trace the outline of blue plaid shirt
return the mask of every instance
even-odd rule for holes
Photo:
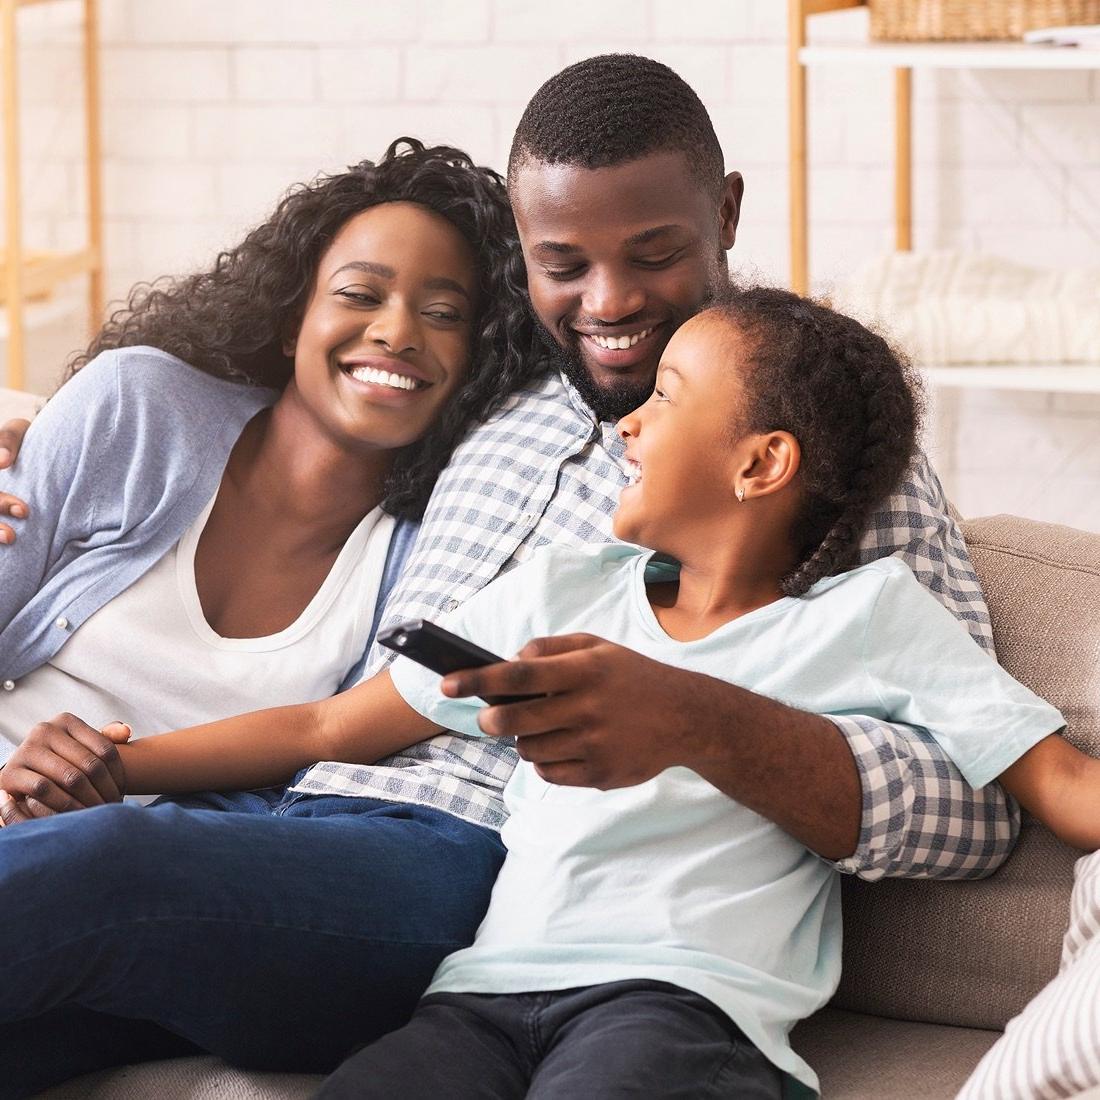
[[[440,619],[492,580],[549,542],[577,545],[611,540],[611,518],[626,478],[619,465],[624,446],[610,423],[598,423],[574,389],[560,376],[552,373],[512,396],[492,419],[475,429],[459,447],[435,488],[410,559],[386,607],[383,624],[421,617]],[[974,792],[926,732],[862,718],[829,716],[848,741],[862,778],[862,824],[858,849],[837,868],[871,879],[887,875],[972,877],[993,871],[1012,848],[1019,815],[995,783]],[[481,825],[500,828],[505,817],[501,794],[518,758],[508,743],[443,733],[371,766],[321,761],[305,772],[293,788],[302,792],[371,797],[431,805]],[[860,549],[863,562],[894,553],[907,562],[919,580],[965,623],[976,642],[992,652],[990,621],[976,574],[936,476],[922,454],[899,491],[872,518]],[[392,655],[376,646],[367,664],[368,675],[382,668]]]

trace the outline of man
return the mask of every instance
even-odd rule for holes
[[[662,347],[726,272],[725,254],[734,244],[743,191],[739,174],[724,175],[721,151],[705,109],[688,86],[666,67],[640,57],[609,56],[582,61],[549,80],[528,105],[512,147],[509,181],[528,269],[531,300],[555,369],[462,443],[432,498],[416,546],[388,605],[387,620],[443,615],[543,543],[605,541],[623,475],[614,420],[649,396]],[[62,1028],[79,1037],[80,1055],[69,1071],[202,1047],[248,1065],[290,1069],[331,1065],[334,1044],[372,1037],[394,1024],[379,1008],[409,932],[386,910],[352,905],[374,873],[407,883],[423,873],[415,859],[395,870],[401,852],[326,846],[323,836],[298,844],[287,867],[284,831],[241,827],[238,814],[206,815],[200,853],[181,833],[149,832],[145,814],[112,824],[97,810],[98,829],[48,870],[79,912],[51,916],[58,952],[48,978],[33,989],[33,1008],[17,1011],[28,977],[0,992],[0,1020],[36,1019],[0,1025],[0,1051],[50,1048]],[[1010,849],[1017,823],[997,788],[972,792],[933,743],[919,732],[856,717],[821,719],[697,674],[670,668],[659,678],[642,675],[636,654],[589,638],[546,642],[524,660],[479,673],[466,684],[473,693],[553,692],[561,697],[561,726],[550,740],[501,713],[500,727],[562,782],[606,788],[639,783],[676,762],[668,747],[690,737],[715,757],[725,793],[769,818],[841,869],[865,874],[972,875],[990,872]],[[379,799],[435,808],[493,829],[502,824],[501,790],[515,759],[503,741],[440,736],[371,767],[324,761],[305,771],[282,797],[305,834],[311,798]],[[990,628],[978,585],[935,478],[924,463],[873,523],[863,548],[868,558],[898,552],[986,646]],[[285,917],[292,898],[333,900],[324,922]],[[253,982],[242,981],[234,947],[270,962]],[[169,927],[159,939],[135,948],[133,928],[155,919]],[[52,885],[43,867],[22,889],[44,907]],[[143,892],[130,906],[109,896],[136,875]],[[238,873],[244,852],[265,874]]]

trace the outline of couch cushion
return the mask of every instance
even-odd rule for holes
[[[834,1004],[844,1008],[913,1020],[982,1028],[1002,1028],[1056,972],[1067,917],[1075,852],[1033,821],[1026,821],[1015,854],[1001,871],[987,881],[958,883],[889,881],[872,884],[847,879],[844,884],[845,944],[844,977]],[[1100,536],[1006,515],[964,523],[964,532],[990,608],[999,657],[1006,669],[1066,714],[1071,741],[1096,754],[1100,748]]]
[[[797,1027],[792,1034],[792,1045],[820,1075],[822,1096],[832,1100],[875,1100],[918,1096],[923,1100],[951,1100],[989,1047],[999,1036],[998,1032],[885,1019],[828,1008]]]

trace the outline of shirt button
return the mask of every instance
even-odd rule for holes
[[[55,625],[58,629],[65,631],[69,629],[69,623],[68,619],[64,617],[61,617],[56,620]]]
[[[4,691],[9,692],[13,691],[16,685],[13,681],[9,679],[4,681],[1,685]]]
[[[446,600],[443,606],[443,610],[447,613],[450,613],[456,610],[459,606],[459,600],[452,598]]]

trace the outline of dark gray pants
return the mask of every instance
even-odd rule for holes
[[[664,982],[628,981],[562,991],[518,994],[438,994],[423,998],[409,1023],[355,1054],[329,1078],[319,1095],[320,1100],[357,1100],[400,1097],[404,1100],[579,1100],[643,1097],[647,1100],[704,1100],[709,1097],[745,1100],[779,1100],[783,1076],[723,1013],[702,997]]]

